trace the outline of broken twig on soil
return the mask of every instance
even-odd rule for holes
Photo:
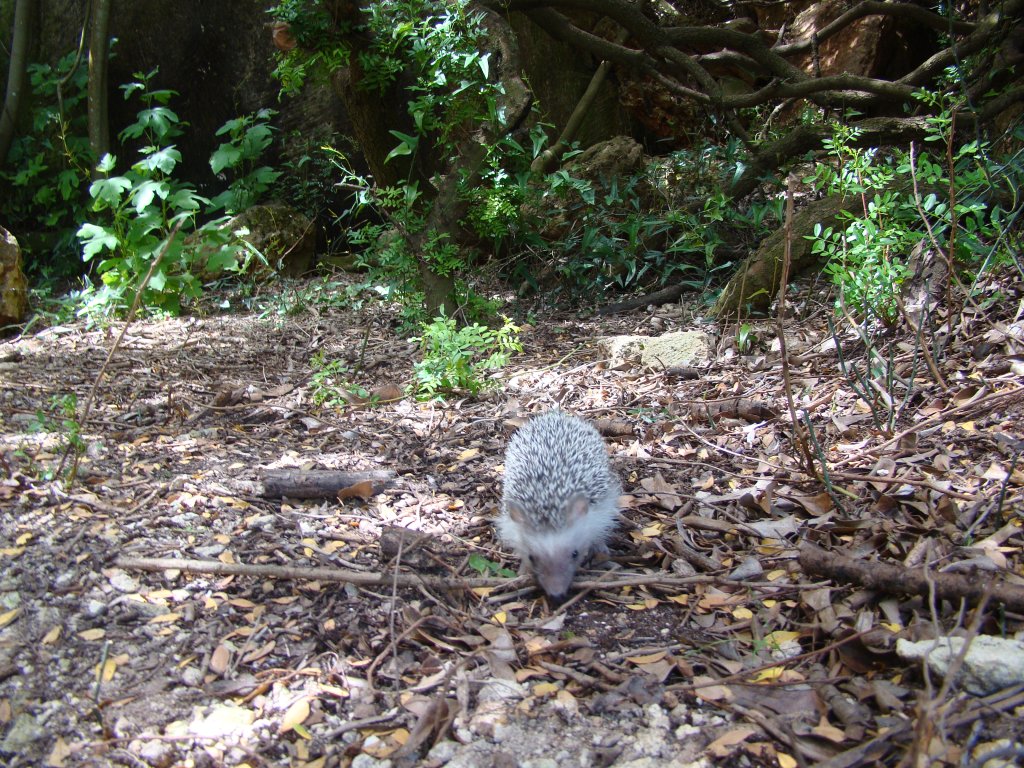
[[[927,572],[923,569],[910,569],[896,564],[873,561],[860,561],[805,543],[799,549],[799,562],[805,573],[826,576],[837,582],[851,582],[873,590],[894,594],[931,595],[933,587],[936,598],[943,600],[966,600],[975,605],[985,594],[991,581],[991,599],[1014,611],[1024,611],[1024,588],[1003,582],[997,576],[981,573],[969,576],[957,573]]]

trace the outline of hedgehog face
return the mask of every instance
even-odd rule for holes
[[[587,497],[577,493],[558,511],[565,525],[555,531],[545,528],[539,529],[532,524],[532,519],[519,504],[512,502],[507,503],[507,511],[511,519],[520,527],[523,564],[547,595],[556,602],[561,602],[567,594],[577,571],[590,555],[590,548],[585,530],[588,523],[587,516],[590,506]]]

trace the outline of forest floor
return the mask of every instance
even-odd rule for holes
[[[788,299],[785,372],[773,322],[752,323],[749,349],[737,350],[737,330],[698,323],[695,306],[586,317],[535,307],[517,355],[487,394],[427,404],[398,394],[411,378],[418,347],[394,332],[392,311],[380,303],[308,301],[301,315],[273,311],[136,321],[127,327],[54,326],[0,342],[0,762],[10,766],[682,766],[1010,765],[1024,753],[1024,685],[1011,682],[948,684],[897,651],[897,643],[949,635],[1012,638],[1023,624],[1024,336],[1021,282],[1008,277],[977,288],[995,301],[952,311],[944,335],[923,333],[932,363],[906,327],[870,339],[828,330],[833,308],[820,286],[806,285]],[[599,422],[624,487],[623,518],[602,568],[583,574],[568,604],[557,611],[528,580],[497,572],[518,566],[493,535],[504,448],[516,419],[557,406]],[[597,339],[622,332],[655,335],[678,329],[717,333],[698,375],[604,364]],[[356,483],[327,499],[274,497],[264,483],[272,470],[392,471],[392,481]],[[75,438],[84,446],[72,485],[52,480],[66,447]],[[345,363],[334,383],[314,380],[311,362],[316,354]],[[813,430],[795,439],[789,397]],[[384,396],[371,405],[344,391],[350,384]],[[315,280],[286,289],[306,297]]]

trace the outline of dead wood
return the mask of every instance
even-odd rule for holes
[[[164,571],[169,570],[216,575],[233,575],[260,578],[269,578],[355,584],[365,586],[397,585],[403,587],[425,586],[435,589],[493,587],[510,583],[510,579],[498,578],[458,578],[436,577],[407,573],[390,573],[366,572],[324,567],[305,567],[232,563],[223,563],[219,561],[170,558],[146,558],[118,557],[115,561],[116,566],[124,569],[148,571]]]
[[[724,288],[709,314],[717,318],[732,317],[756,311],[765,312],[778,292],[782,271],[783,256],[786,243],[786,229],[781,227],[763,240],[756,252],[745,259]],[[819,257],[812,252],[812,243],[804,236],[811,235],[816,224],[826,227],[836,222],[842,211],[855,211],[863,205],[859,197],[835,195],[811,202],[794,215],[792,225],[791,257],[790,274],[794,276],[816,263]]]
[[[675,301],[681,297],[685,291],[693,289],[682,284],[668,286],[653,293],[636,297],[598,308],[598,315],[609,315],[632,310],[652,305],[661,305]]]
[[[266,498],[335,498],[349,489],[366,490],[368,494],[361,493],[348,495],[359,495],[364,497],[382,492],[395,476],[396,472],[389,470],[355,471],[303,470],[265,470],[261,477],[262,487],[258,494]]]
[[[908,568],[896,564],[873,561],[860,561],[805,543],[799,549],[799,563],[806,573],[825,576],[836,582],[851,582],[872,590],[893,594],[919,595],[926,597],[933,593],[938,600],[966,600],[973,604],[978,603],[986,593],[990,582],[997,581],[991,589],[991,600],[1004,604],[1009,609],[1016,612],[1024,611],[1024,587],[1005,583],[994,575],[982,573],[967,575],[956,573],[940,573]]]
[[[511,579],[502,577],[459,578],[427,576],[411,573],[367,572],[333,568],[225,563],[219,561],[170,558],[139,558],[122,556],[114,559],[114,565],[122,569],[148,571],[177,571],[215,575],[233,575],[264,579],[302,580],[337,583],[349,583],[362,586],[396,585],[402,587],[424,586],[433,589],[470,589],[518,586],[527,582],[527,577]],[[736,587],[768,587],[774,589],[778,586],[767,582],[740,582],[717,576],[689,576],[679,577],[656,573],[647,575],[609,577],[577,580],[573,586],[577,589],[636,587],[640,586],[679,587],[697,584],[721,584]]]
[[[717,418],[738,419],[753,423],[761,422],[777,418],[779,414],[763,403],[745,398],[734,398],[726,401],[712,401],[696,403],[691,406],[691,411],[695,418],[713,422]]]

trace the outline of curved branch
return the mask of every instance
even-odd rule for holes
[[[914,70],[895,82],[913,86],[923,86],[939,74],[946,68],[955,64],[965,57],[976,53],[992,43],[992,37],[1002,24],[1020,20],[1020,16],[1024,13],[1024,0],[1010,0],[991,13],[978,23],[975,31],[962,41],[936,53]]]
[[[911,3],[864,0],[830,23],[817,36],[818,41],[834,35],[860,18],[876,14],[909,20],[931,28],[968,36],[933,56],[910,73],[895,81],[843,73],[816,79],[785,58],[806,50],[811,41],[769,46],[762,32],[749,33],[726,27],[662,27],[642,13],[636,4],[619,0],[479,0],[482,5],[495,9],[522,11],[552,36],[605,60],[644,72],[681,97],[724,110],[747,108],[782,98],[805,98],[822,107],[852,107],[864,109],[910,102],[914,90],[931,82],[942,70],[990,45],[1002,26],[1024,14],[1024,0],[1008,0],[978,22],[953,21]],[[558,8],[584,10],[605,15],[629,31],[631,48],[605,39],[575,26]],[[738,65],[761,78],[770,77],[772,81],[754,92],[725,95],[706,65],[723,63]]]
[[[836,34],[854,22],[868,16],[879,15],[908,20],[941,32],[951,32],[957,34],[969,34],[976,29],[977,23],[952,20],[917,5],[905,3],[879,2],[875,0],[865,0],[844,13],[816,33],[818,44]],[[808,38],[796,42],[774,46],[772,50],[782,56],[811,51],[813,41]]]

